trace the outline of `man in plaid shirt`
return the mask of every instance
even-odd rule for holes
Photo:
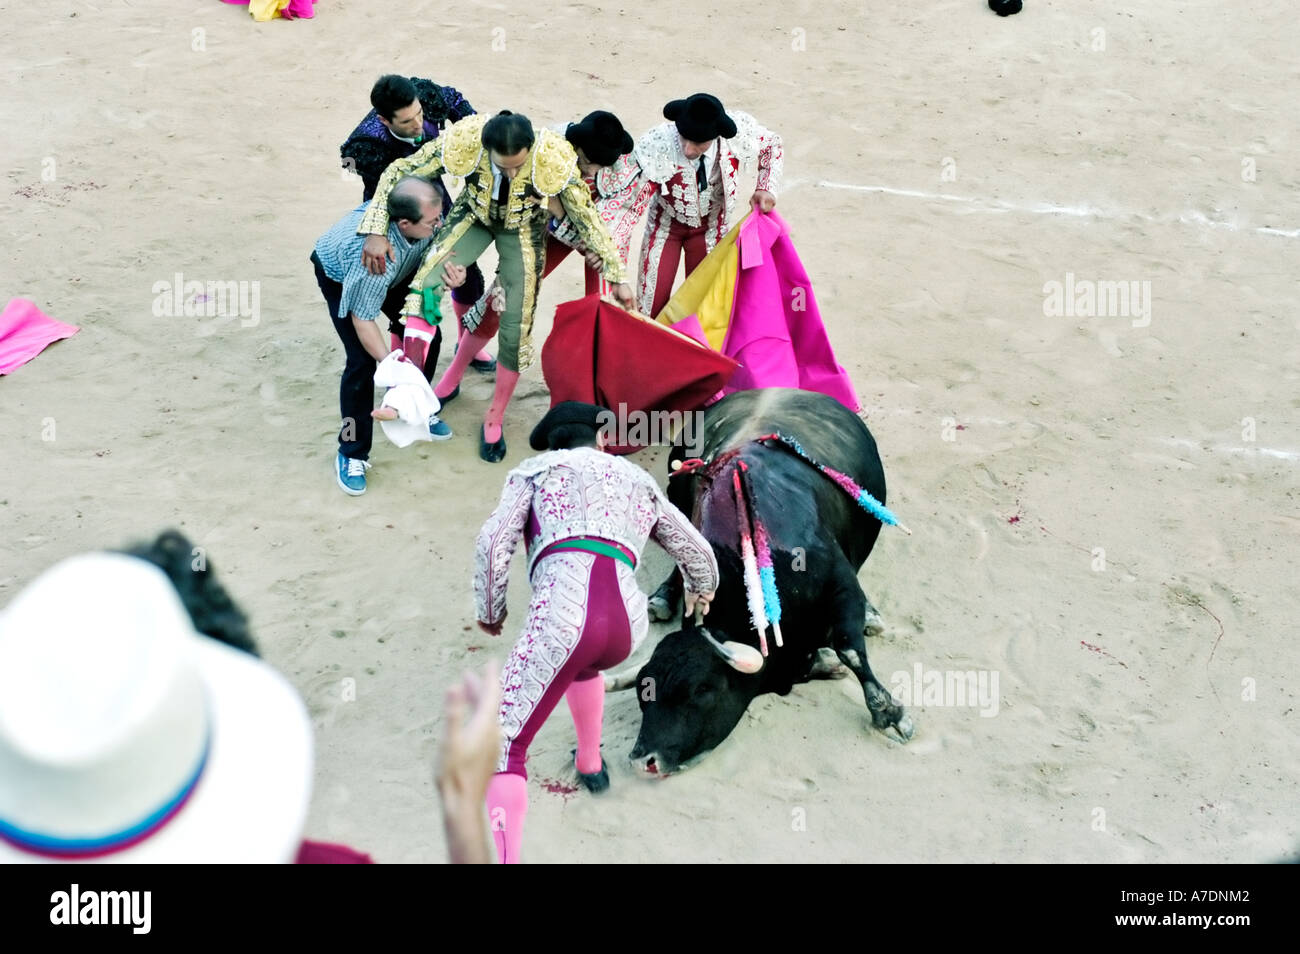
[[[346,360],[340,386],[340,410],[343,421],[336,464],[336,481],[345,493],[355,496],[364,493],[373,433],[374,375],[376,365],[393,350],[377,321],[389,296],[404,299],[411,279],[442,220],[441,195],[429,180],[409,175],[396,184],[387,198],[388,235],[395,257],[383,275],[372,275],[361,263],[361,250],[367,236],[356,233],[370,203],[353,210],[317,241],[311,260],[335,329],[345,349]],[[424,366],[430,346],[436,343],[436,337],[426,330],[409,329],[403,351],[419,368]],[[465,269],[450,263],[443,269],[443,282],[449,287],[457,287],[465,281]],[[449,439],[450,428],[435,417],[429,422],[433,439]]]

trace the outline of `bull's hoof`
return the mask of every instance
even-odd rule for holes
[[[885,625],[883,620],[879,613],[873,609],[870,609],[866,617],[864,631],[864,635],[869,638],[881,636],[885,630]]]
[[[672,618],[673,614],[673,608],[668,599],[662,596],[655,594],[649,598],[647,604],[648,614],[651,619],[658,622],[666,621]]]
[[[874,727],[885,733],[891,726],[897,731],[901,741],[906,742],[911,738],[914,732],[914,724],[902,705],[897,704],[885,689],[869,683],[866,687],[867,704],[871,714]]]
[[[910,716],[900,706],[892,706],[888,709],[872,712],[873,724],[875,728],[887,734],[891,727],[895,729],[901,742],[906,743],[914,736],[914,724]]]
[[[914,734],[914,725],[910,715],[905,714],[893,725],[903,743],[910,741]]]

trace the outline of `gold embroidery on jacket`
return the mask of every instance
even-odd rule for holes
[[[481,139],[482,131],[488,117],[475,114],[449,126],[442,135],[443,143],[442,157],[444,166],[449,174],[460,177],[465,177],[481,166],[484,152]]]
[[[558,195],[574,178],[580,178],[577,166],[576,152],[566,139],[550,130],[541,130],[534,145],[531,160],[531,179],[536,191],[547,197]]]

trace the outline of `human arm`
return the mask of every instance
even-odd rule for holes
[[[655,183],[638,177],[626,193],[604,199],[598,204],[602,218],[607,223],[611,237],[625,262],[628,255],[632,236],[656,191]]]
[[[558,195],[565,214],[565,219],[576,233],[585,249],[599,254],[602,264],[602,277],[614,284],[624,283],[626,279],[626,268],[612,239],[592,201],[588,187],[581,179],[574,177]]]
[[[604,173],[616,167],[606,167],[597,175],[598,195],[594,202],[598,219],[604,224],[621,260],[626,264],[632,236],[656,189],[656,185],[641,175],[632,155],[619,158],[618,163],[625,167],[618,171],[618,175],[609,177],[608,183],[619,183],[619,191],[606,193],[599,184]],[[592,251],[585,246],[577,229],[568,218],[561,218],[554,234],[557,240],[590,255]],[[600,267],[598,254],[595,262],[588,258],[592,267]]]
[[[341,223],[347,230],[347,236],[331,253],[332,261],[343,269],[338,315],[350,323],[365,351],[376,361],[384,360],[389,351],[379,318],[384,314],[384,305],[390,291],[390,277],[372,275],[363,265],[356,253],[362,241],[352,230],[352,226]]]
[[[577,232],[584,254],[588,256],[588,262],[595,269],[597,257],[602,277],[613,285],[614,295],[626,309],[634,307],[635,297],[632,287],[628,280],[626,267],[620,254],[593,203],[587,186],[581,179],[575,179],[558,195],[567,220]]]
[[[378,322],[374,319],[365,320],[358,317],[354,313],[349,316],[358,338],[366,352],[377,362],[381,362],[387,357],[391,350]]]
[[[727,142],[746,166],[756,161],[758,166],[755,192],[750,202],[766,213],[774,206],[780,187],[783,170],[783,141],[779,134],[761,125],[750,114],[737,111],[733,116],[738,133]]]
[[[491,863],[492,856],[485,814],[485,794],[500,752],[499,712],[501,697],[499,669],[495,661],[488,661],[481,678],[473,672],[465,672],[461,682],[449,688],[444,701],[444,726],[435,772],[441,803],[450,863]]]
[[[474,588],[476,615],[481,629],[491,632],[493,626],[499,635],[501,623],[505,620],[509,564],[517,546],[531,508],[533,493],[532,482],[528,478],[511,474],[504,487],[498,505],[481,529],[476,542]]]
[[[409,156],[392,161],[380,177],[374,196],[358,228],[358,234],[386,236],[389,225],[387,206],[388,197],[398,180],[408,175],[417,175],[434,181],[443,174],[442,147],[443,141],[442,137],[430,141]]]
[[[656,486],[655,493],[659,516],[651,530],[651,536],[676,561],[683,575],[687,609],[691,610],[698,598],[704,603],[706,611],[720,580],[718,564],[712,546],[677,507],[672,504]]]

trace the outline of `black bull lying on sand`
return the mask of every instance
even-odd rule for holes
[[[758,442],[754,439],[775,433],[795,438],[810,458],[851,478],[883,504],[886,496],[883,470],[873,437],[860,419],[836,400],[818,393],[789,389],[761,389],[733,393],[706,410],[697,447],[701,460],[690,461],[669,479],[669,499],[691,518],[715,549],[722,579],[703,627],[686,622],[684,628],[663,638],[639,673],[608,677],[607,689],[637,688],[643,721],[631,758],[643,772],[662,775],[679,770],[708,753],[729,735],[754,697],[767,692],[788,693],[794,684],[819,676],[844,674],[842,668],[819,658],[827,648],[859,679],[875,728],[894,727],[905,742],[912,734],[911,720],[869,669],[864,634],[881,629],[880,619],[858,583],[857,574],[876,542],[882,524],[821,471],[776,441]],[[781,610],[783,646],[777,647],[773,628],[766,629],[767,657],[759,672],[743,672],[724,656],[727,640],[758,646],[760,639],[751,621],[739,527],[758,520],[766,527]],[[651,598],[650,611],[655,619],[670,619],[681,596],[682,579],[676,570]],[[676,447],[670,459],[674,468],[686,455]]]

